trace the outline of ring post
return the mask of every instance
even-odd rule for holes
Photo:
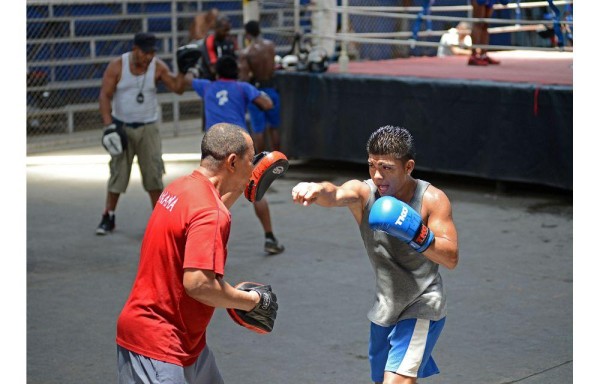
[[[341,73],[346,73],[348,69],[349,58],[347,52],[347,44],[348,25],[348,0],[342,0],[342,8],[341,29],[342,37],[341,44],[340,55],[338,59],[339,69]]]

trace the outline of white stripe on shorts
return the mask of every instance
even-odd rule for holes
[[[397,373],[409,376],[416,377],[424,355],[429,330],[430,320],[417,319],[413,333],[405,355],[401,363],[396,372]]]

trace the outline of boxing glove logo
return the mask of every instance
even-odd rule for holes
[[[278,166],[273,169],[272,173],[276,175],[279,175],[285,172],[285,170],[283,166]]]
[[[406,218],[408,214],[408,209],[404,206],[403,205],[401,213],[397,220],[396,219],[395,225],[401,226]]]
[[[271,299],[269,294],[265,293],[261,293],[262,301],[261,306],[260,304],[261,309],[266,310],[268,309],[271,303]]]
[[[418,234],[415,240],[413,241],[415,242],[420,245],[421,245],[424,243],[428,236],[429,232],[429,228],[423,224],[421,224],[420,232]]]

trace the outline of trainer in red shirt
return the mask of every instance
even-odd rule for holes
[[[176,180],[164,189],[149,220],[142,244],[138,271],[131,292],[117,321],[117,334],[119,373],[120,382],[141,382],[148,376],[157,375],[171,377],[176,383],[183,376],[195,375],[197,381],[216,383],[223,381],[206,344],[206,330],[216,307],[252,310],[259,301],[259,294],[238,290],[223,280],[231,221],[229,209],[243,192],[253,170],[254,145],[248,133],[239,126],[221,123],[214,126],[204,135],[201,146],[202,156],[200,167],[191,173]]]

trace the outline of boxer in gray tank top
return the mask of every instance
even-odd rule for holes
[[[439,269],[440,264],[452,271],[458,264],[458,235],[452,216],[451,203],[444,192],[427,182],[411,177],[415,164],[415,152],[412,135],[405,128],[385,126],[373,131],[367,143],[367,149],[370,180],[350,180],[338,186],[326,181],[319,183],[301,182],[292,189],[293,202],[306,206],[315,204],[326,207],[348,207],[357,222],[365,248],[376,276],[376,293],[373,306],[367,315],[371,323],[371,335],[369,343],[369,356],[372,380],[376,383],[416,383],[417,379],[440,373],[431,352],[444,326],[446,318],[446,297]]]
[[[366,250],[376,275],[376,290],[375,302],[368,314],[369,320],[381,326],[388,326],[394,324],[400,319],[417,318],[432,320],[439,320],[446,315],[445,297],[443,289],[442,279],[438,271],[439,264],[424,257],[404,242],[382,232],[375,232],[369,226],[368,219],[370,210],[376,198],[380,197],[375,186],[371,180],[365,180],[372,191],[364,211],[363,218],[359,227]],[[415,193],[409,204],[418,212],[421,212],[422,199],[429,183],[418,179]]]

